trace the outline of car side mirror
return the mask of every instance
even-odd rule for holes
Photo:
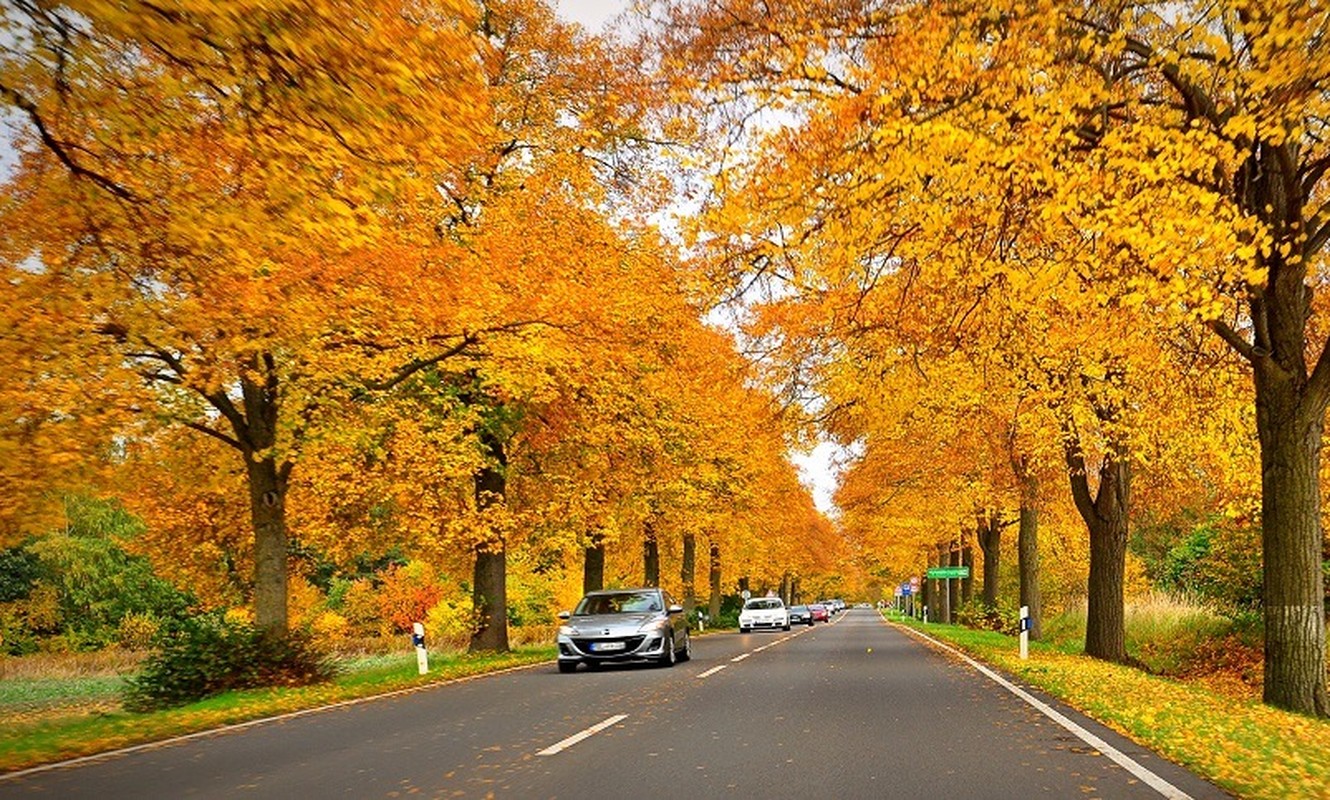
[[[569,611],[559,611],[557,617],[562,620],[566,620],[570,619],[571,615]]]
[[[672,615],[684,612],[684,608],[678,604],[669,606],[668,610],[668,614]]]

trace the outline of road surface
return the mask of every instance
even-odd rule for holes
[[[671,668],[627,666],[559,675],[553,663],[261,724],[71,765],[0,778],[0,798],[181,798],[401,797],[626,798],[1083,798],[1226,797],[1217,788],[1040,694],[1030,693],[1066,717],[1067,727],[962,661],[883,621],[874,610],[850,609],[831,623],[785,633],[717,634],[694,639],[694,660]],[[1089,743],[1072,731],[1078,726],[1088,732]]]

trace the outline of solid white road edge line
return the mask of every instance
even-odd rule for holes
[[[1169,800],[1193,800],[1190,796],[1053,708],[957,649],[934,638],[906,626],[894,626],[922,638],[960,658],[981,673],[1018,697],[1100,752]]]
[[[712,668],[696,675],[696,678],[706,678],[726,668],[728,665],[723,664]]]
[[[611,717],[576,734],[566,738],[555,744],[538,752],[538,756],[552,756],[627,718],[627,714],[620,714]]]

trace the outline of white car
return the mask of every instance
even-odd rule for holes
[[[789,631],[791,626],[788,610],[779,597],[758,597],[747,600],[739,616],[739,627],[741,633],[746,633],[752,630],[763,629],[779,629]]]

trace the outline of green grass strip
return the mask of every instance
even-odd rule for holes
[[[151,742],[276,715],[328,705],[553,660],[556,650],[551,646],[518,649],[508,653],[432,657],[428,675],[418,675],[414,653],[390,660],[378,659],[351,667],[331,683],[307,687],[254,689],[223,694],[179,708],[142,714],[121,711],[7,724],[0,736],[0,771],[10,771]]]
[[[1021,661],[1016,637],[947,625],[927,624],[892,615],[891,621],[911,626],[1056,697],[1148,748],[1245,798],[1280,800],[1291,797],[1330,798],[1330,722],[1275,709],[1258,702],[1242,701],[1214,694],[1202,687],[1077,654],[1068,654],[1037,642],[1031,643],[1029,660]]]

